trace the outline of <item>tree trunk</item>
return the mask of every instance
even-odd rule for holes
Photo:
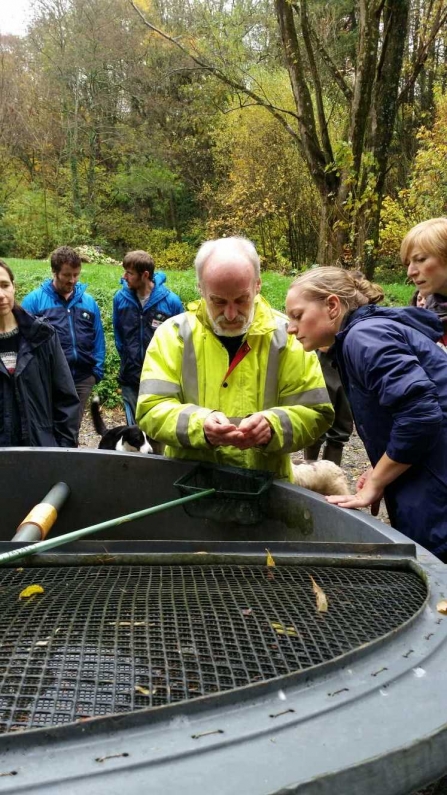
[[[338,265],[344,268],[349,262],[349,258],[347,250],[348,238],[347,230],[343,226],[336,223],[340,218],[340,214],[338,208],[338,197],[334,197],[331,192],[324,194],[320,193],[321,199],[321,207],[317,259],[318,264],[323,265]]]

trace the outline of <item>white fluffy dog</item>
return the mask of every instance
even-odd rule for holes
[[[324,495],[341,495],[350,494],[350,490],[348,484],[347,479],[342,469],[333,462],[324,460],[299,464],[292,464],[294,484],[300,486]]]

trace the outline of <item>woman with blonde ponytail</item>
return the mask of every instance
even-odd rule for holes
[[[291,284],[286,301],[290,332],[300,341],[306,352],[333,345],[334,361],[338,367],[359,432],[373,467],[359,479],[356,495],[334,495],[327,498],[329,502],[347,508],[371,507],[372,513],[377,513],[379,501],[384,495],[392,526],[433,552],[442,560],[447,560],[447,366],[444,352],[436,343],[443,334],[442,324],[433,312],[418,308],[388,308],[375,305],[383,299],[383,290],[359,274],[332,267],[320,267],[304,273]]]

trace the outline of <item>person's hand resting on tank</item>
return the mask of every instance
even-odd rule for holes
[[[337,505],[344,508],[359,508],[371,506],[371,515],[377,516],[380,505],[380,501],[383,495],[383,488],[379,487],[372,478],[374,470],[370,466],[359,478],[356,485],[357,490],[355,495],[332,495],[325,498],[329,503]]]
[[[234,425],[222,412],[215,411],[210,414],[205,421],[204,426],[204,431],[207,441],[213,446],[233,446],[243,450],[268,444],[272,435],[272,428],[262,413],[258,412],[251,415],[243,419],[238,426]]]
[[[391,483],[410,468],[411,465],[398,462],[392,459],[384,452],[374,468],[369,468],[359,479],[357,483],[357,491],[356,495],[334,495],[325,498],[327,501],[340,507],[347,508],[359,508],[371,506],[371,514],[377,515],[379,508],[379,504],[384,492],[385,487]]]

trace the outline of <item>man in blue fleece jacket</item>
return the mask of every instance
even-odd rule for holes
[[[50,255],[52,278],[47,279],[41,286],[27,295],[22,302],[22,307],[34,316],[47,319],[56,331],[71,371],[80,402],[79,413],[79,427],[81,422],[85,406],[94,384],[99,382],[104,377],[105,342],[99,307],[93,297],[86,292],[88,286],[78,282],[81,270],[81,260],[77,252],[67,246],[61,246]]]
[[[162,272],[154,273],[155,266],[153,258],[146,251],[139,250],[126,253],[123,261],[124,275],[123,286],[115,295],[113,301],[113,320],[115,343],[121,362],[119,378],[126,414],[127,424],[135,424],[135,412],[142,367],[147,347],[157,328],[163,321],[185,311],[180,298],[166,287],[166,275]]]

